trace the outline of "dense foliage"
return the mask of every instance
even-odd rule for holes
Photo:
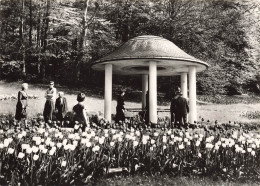
[[[211,67],[206,71],[200,74],[198,78],[198,90],[206,94],[215,94],[224,93],[235,94],[247,91],[259,91],[257,84],[259,75],[257,71],[259,67],[259,14],[259,4],[256,0],[251,2],[222,0],[162,0],[158,1],[150,0],[135,1],[119,0],[61,0],[57,1],[47,0],[34,1],[30,0],[1,0],[0,39],[0,62],[1,78],[15,80],[23,78],[31,82],[40,80],[53,79],[62,84],[103,85],[103,74],[92,71],[89,64],[110,52],[121,43],[136,36],[146,34],[158,35],[167,38],[188,53],[209,63]],[[173,85],[178,83],[179,78],[161,78],[159,90],[169,92],[169,82]],[[137,78],[124,78],[115,76],[113,80],[118,84],[132,84]]]
[[[22,123],[19,128],[13,121],[13,119],[6,116],[1,116],[0,143],[0,150],[1,162],[0,166],[1,174],[0,181],[1,185],[65,185],[69,184],[78,185],[86,184],[95,178],[116,172],[120,172],[131,175],[140,175],[144,174],[157,175],[167,174],[173,176],[192,176],[213,177],[217,179],[242,180],[250,180],[259,181],[260,149],[260,134],[256,130],[248,132],[245,128],[237,127],[225,128],[214,126],[208,129],[204,129],[184,130],[164,128],[160,129],[148,129],[128,128],[118,129],[113,128],[87,127],[84,131],[76,127],[71,130],[65,130],[54,125],[44,123],[41,117],[31,120],[27,126]]]

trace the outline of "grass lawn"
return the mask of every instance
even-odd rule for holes
[[[116,177],[101,179],[94,183],[93,185],[102,186],[135,186],[139,185],[146,186],[157,186],[161,185],[178,186],[202,186],[200,185],[207,186],[246,186],[250,185],[253,186],[257,186],[260,184],[256,182],[251,182],[241,183],[237,181],[233,182],[229,181],[225,181],[219,180],[216,181],[210,178],[204,178],[194,177],[196,178],[188,177],[171,177],[166,175],[162,176],[144,176],[140,176]]]
[[[198,116],[198,122],[201,118],[212,121],[218,120],[220,122],[236,121],[237,122],[260,122],[260,116],[254,119],[250,119],[242,116],[247,112],[256,112],[260,110],[260,103],[250,104],[239,103],[237,104],[224,105],[220,104],[205,104],[197,106]],[[72,90],[66,87],[61,87],[57,86],[57,91],[64,91],[68,102],[68,107],[70,111],[74,105],[77,104],[76,98],[77,92],[83,91],[87,96],[84,103],[87,110],[90,111],[99,111],[104,112],[104,101],[102,95],[93,93],[93,91],[84,89],[85,90]],[[45,90],[49,87],[46,85],[29,85],[28,94],[33,95],[39,96],[39,99],[30,99],[29,102],[28,114],[30,118],[38,113],[42,113],[43,111],[45,100],[44,96]],[[17,92],[20,90],[21,83],[7,83],[0,80],[0,95],[12,95],[17,96]],[[16,100],[5,100],[0,102],[0,113],[15,113]],[[134,107],[135,108],[141,108],[141,103],[135,102],[125,101],[125,107],[128,108]],[[112,113],[116,113],[116,100],[112,100]],[[159,105],[158,108],[169,108],[170,103],[167,105]],[[137,100],[141,100],[138,97]]]

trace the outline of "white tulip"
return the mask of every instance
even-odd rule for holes
[[[46,154],[48,151],[48,149],[44,148],[42,151],[43,154]]]
[[[14,153],[14,149],[12,148],[8,148],[8,154],[13,154]]]
[[[4,148],[4,144],[2,143],[0,143],[0,149],[3,149]]]
[[[44,149],[44,145],[39,145],[39,149],[42,151]]]
[[[110,142],[110,146],[113,147],[115,143],[114,142]]]
[[[91,147],[92,145],[92,143],[88,141],[87,140],[86,145],[87,147]]]
[[[32,146],[32,150],[35,154],[36,153],[39,151],[39,148],[35,146]]]
[[[166,143],[167,141],[167,140],[166,136],[163,136],[163,143]]]
[[[34,154],[33,159],[35,161],[37,161],[39,157],[39,155]]]
[[[32,148],[30,147],[29,146],[26,150],[27,155],[28,154],[32,153]]]
[[[58,142],[60,143],[57,143],[57,147],[60,148],[62,147],[62,143]]]
[[[252,157],[253,156],[255,156],[255,151],[253,149],[251,152]]]
[[[68,140],[66,139],[64,139],[62,143],[64,147],[66,145]]]
[[[74,140],[73,143],[74,146],[77,146],[78,145],[78,141]]]
[[[74,139],[75,137],[75,135],[73,134],[69,134],[68,137],[70,139]]]
[[[50,150],[49,153],[50,156],[52,156],[55,152],[56,151]]]
[[[138,141],[134,141],[133,144],[134,148],[135,147],[138,145]]]
[[[22,131],[22,135],[25,136],[26,136],[27,132],[26,134],[26,131]]]
[[[68,150],[70,146],[71,145],[64,145],[64,150]]]
[[[183,142],[180,146],[179,144],[179,149],[184,149],[184,147]]]
[[[18,134],[18,139],[20,139],[24,136],[22,134]]]
[[[73,151],[75,150],[76,146],[74,145],[70,145],[70,150]]]
[[[61,166],[64,167],[66,166],[67,162],[66,161],[62,161]]]
[[[155,142],[155,140],[153,139],[151,139],[151,144],[154,144]]]
[[[25,154],[21,152],[19,152],[18,157],[20,159],[24,158]]]
[[[163,145],[163,150],[165,150],[167,148],[166,145]]]
[[[8,147],[10,143],[8,139],[5,139],[4,142],[4,147]]]

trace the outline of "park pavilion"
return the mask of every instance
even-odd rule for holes
[[[153,123],[157,123],[157,76],[172,76],[181,75],[181,90],[184,97],[189,99],[189,105],[190,109],[189,118],[189,122],[192,123],[197,120],[196,97],[196,73],[205,70],[208,66],[208,64],[189,55],[182,50],[169,40],[158,36],[148,35],[142,35],[129,40],[110,54],[92,63],[92,69],[100,71],[105,71],[105,80],[104,103],[104,118],[111,122],[112,85],[112,74],[131,75],[140,75],[142,78],[142,107],[144,110],[146,103],[146,92],[149,88],[149,111],[150,121]],[[189,89],[189,96],[188,93],[188,87]]]

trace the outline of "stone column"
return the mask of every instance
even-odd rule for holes
[[[142,110],[145,110],[146,104],[146,93],[148,89],[148,75],[142,75]]]
[[[157,63],[153,61],[149,62],[149,121],[151,121],[153,123],[157,123]]]
[[[197,121],[197,116],[196,99],[196,67],[194,66],[190,66],[189,69],[189,110],[190,108],[189,119],[190,123],[194,124],[194,121]]]
[[[184,98],[187,98],[187,74],[188,73],[184,72],[182,73],[181,74],[181,90]]]
[[[105,84],[104,107],[104,115],[105,119],[109,121],[110,123],[111,121],[111,111],[112,95],[112,64],[105,64]]]

